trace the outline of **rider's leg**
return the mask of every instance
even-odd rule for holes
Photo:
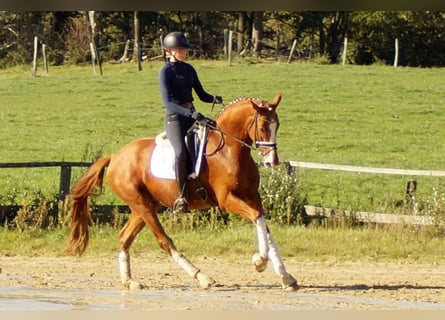
[[[169,139],[173,147],[175,155],[175,163],[176,179],[179,190],[179,195],[173,206],[173,212],[187,212],[187,204],[185,198],[185,193],[187,177],[189,172],[189,167],[187,150],[184,139],[188,128],[193,124],[193,120],[174,114],[167,114],[164,124],[168,139]]]
[[[184,152],[178,156],[180,157],[175,157],[176,161],[175,164],[176,176],[176,180],[178,187],[179,191],[179,195],[175,202],[173,206],[173,213],[180,213],[187,212],[187,203],[185,197],[185,192],[187,180],[188,172],[188,167],[187,154]]]

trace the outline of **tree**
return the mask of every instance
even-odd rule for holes
[[[252,51],[254,56],[259,57],[262,48],[262,44],[261,43],[263,39],[263,22],[264,12],[262,11],[254,11],[253,14],[252,35]]]
[[[328,58],[331,63],[338,63],[345,35],[349,38],[348,58],[352,63],[361,64],[383,63],[392,64],[394,57],[394,40],[399,39],[399,65],[412,66],[445,66],[445,12],[429,11],[301,11],[256,11],[252,12],[190,11],[142,11],[137,13],[129,11],[97,11],[94,16],[100,23],[96,36],[98,51],[104,61],[115,61],[122,57],[126,42],[133,39],[137,41],[140,54],[153,57],[160,54],[159,37],[170,31],[178,30],[186,33],[192,45],[192,57],[218,58],[222,51],[224,42],[223,29],[236,31],[236,42],[234,47],[239,54],[245,54],[247,42],[251,44],[251,54],[260,58],[265,49],[273,50],[277,47],[281,53],[288,54],[293,41],[297,40],[297,52],[304,52],[306,59],[317,54]],[[26,64],[32,62],[33,36],[38,36],[40,43],[46,45],[49,64],[76,63],[83,63],[89,60],[89,40],[85,41],[85,13],[74,11],[18,12],[0,11],[0,68],[18,64]],[[279,31],[279,44],[276,36]]]
[[[399,39],[400,48],[399,61],[399,65],[410,66],[421,66],[425,67],[434,66],[445,66],[445,31],[443,27],[445,24],[445,16],[443,12],[438,12],[424,11],[420,12],[404,11],[378,11],[376,12],[359,12],[354,14],[352,19],[353,29],[354,30],[353,37],[356,47],[355,62],[359,64],[367,64],[381,61],[387,64],[392,64],[394,57],[394,43],[396,38]]]

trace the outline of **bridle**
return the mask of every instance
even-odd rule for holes
[[[230,137],[232,139],[236,141],[242,145],[252,150],[259,150],[259,148],[265,148],[269,149],[265,152],[260,151],[257,153],[264,157],[268,155],[272,151],[277,149],[277,142],[265,141],[258,140],[258,136],[259,136],[258,132],[259,130],[258,125],[258,121],[261,117],[266,119],[263,120],[268,123],[274,123],[278,120],[269,120],[267,117],[260,115],[257,111],[254,115],[252,122],[248,127],[248,132],[254,125],[254,135],[255,137],[253,146],[227,132],[223,131],[222,129],[217,126],[212,125],[208,123],[205,124],[210,128],[221,133],[221,139],[217,147],[214,151],[209,154],[206,153],[207,156],[215,154],[219,150],[221,149],[224,144],[224,136]]]
[[[265,116],[261,116],[259,113],[255,113],[254,117],[254,121],[255,129],[254,128],[255,134],[255,147],[256,149],[261,148],[266,148],[269,150],[266,152],[260,152],[260,153],[263,157],[273,150],[277,150],[277,143],[276,141],[272,142],[268,141],[262,141],[258,140],[258,118],[263,117],[265,122],[270,124],[272,123],[276,123],[277,120],[274,119],[270,120],[266,117]]]

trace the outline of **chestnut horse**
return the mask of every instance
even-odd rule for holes
[[[200,183],[206,190],[210,203],[203,200],[192,187],[192,183],[187,183],[188,205],[189,209],[204,209],[216,204],[222,210],[243,216],[253,222],[257,230],[259,252],[253,255],[252,262],[259,273],[266,269],[268,261],[272,263],[274,270],[281,278],[282,288],[286,290],[295,290],[299,287],[293,276],[287,272],[276,244],[273,239],[267,226],[259,192],[259,174],[258,167],[250,153],[251,149],[256,149],[263,155],[263,163],[268,166],[278,165],[276,139],[279,122],[276,109],[281,99],[281,93],[278,93],[272,103],[256,98],[239,98],[225,106],[212,124],[207,124],[210,128],[202,168],[198,178]],[[114,193],[127,203],[131,213],[128,220],[119,233],[119,267],[121,280],[124,285],[130,286],[134,284],[131,277],[129,248],[139,232],[146,226],[152,231],[160,247],[167,253],[192,277],[196,279],[202,287],[207,288],[216,282],[207,276],[180,252],[164,230],[157,216],[157,212],[163,206],[171,208],[179,191],[175,180],[157,178],[152,174],[149,163],[156,144],[154,138],[143,138],[131,142],[112,155],[99,158],[76,183],[71,193],[72,211],[71,234],[66,253],[80,256],[86,248],[88,241],[88,226],[91,220],[88,203],[88,198],[96,187],[102,188],[105,169],[107,167],[107,181]]]

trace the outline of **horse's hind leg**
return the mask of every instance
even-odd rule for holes
[[[174,244],[172,239],[166,234],[161,224],[160,223],[155,211],[151,210],[146,207],[142,205],[133,205],[131,207],[133,212],[138,212],[140,217],[142,218],[146,226],[151,230],[155,237],[158,243],[158,245],[172,257],[174,261],[192,277],[198,280],[201,287],[206,288],[210,287],[215,281],[211,278],[202,273],[199,269],[190,262],[181,252],[177,250]]]
[[[129,286],[131,285],[131,276],[130,257],[128,249],[137,235],[143,228],[145,226],[145,222],[135,213],[132,212],[127,222],[124,226],[119,233],[119,246],[120,250],[119,255],[119,268],[121,280],[124,285]]]

